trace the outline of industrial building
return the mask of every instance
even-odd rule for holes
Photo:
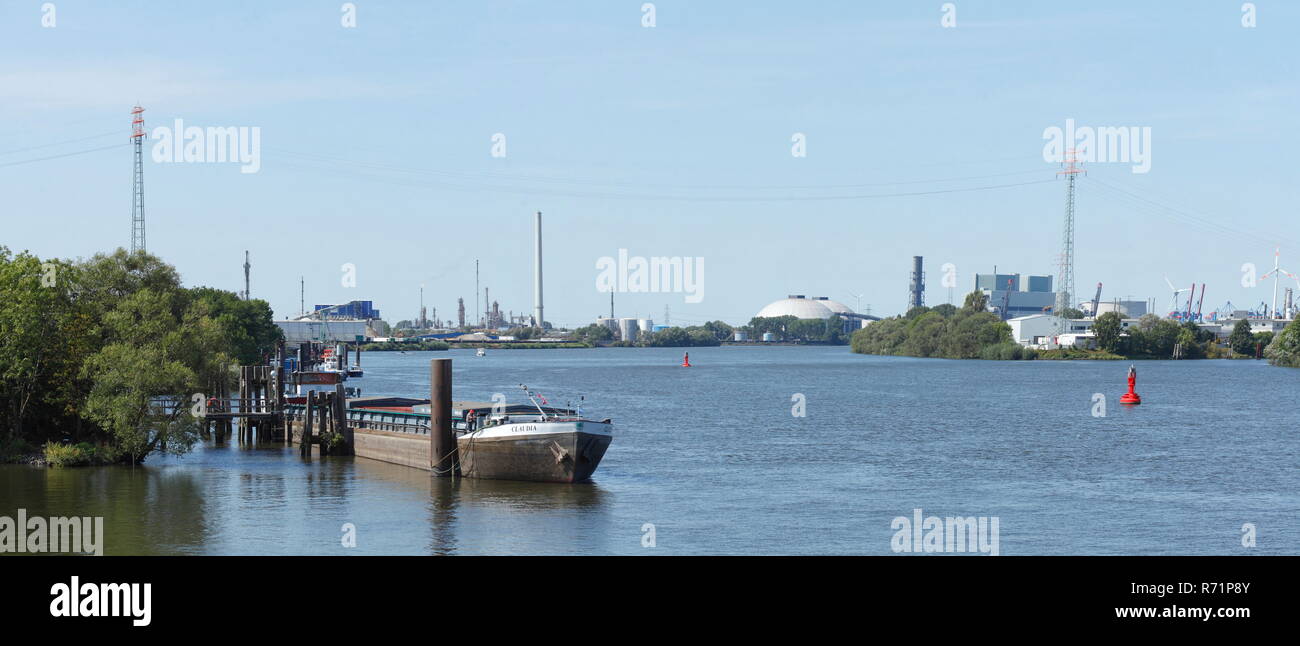
[[[354,300],[346,303],[333,305],[315,305],[313,312],[306,317],[319,320],[355,320],[382,319],[379,310],[373,308],[373,301],[362,301]]]
[[[1016,342],[1026,347],[1041,349],[1053,349],[1064,347],[1095,348],[1095,336],[1092,332],[1095,318],[1065,319],[1054,315],[1041,313],[1008,319],[1007,324],[1011,327],[1012,337]],[[1121,323],[1121,335],[1130,328],[1139,325],[1139,318],[1122,318]]]
[[[360,342],[379,335],[370,328],[368,320],[322,320],[300,319],[289,321],[275,321],[276,325],[280,327],[284,334],[286,343],[292,345],[308,342],[331,343],[345,342],[349,343]]]
[[[865,326],[868,322],[878,320],[875,316],[859,314],[841,303],[822,297],[809,298],[803,295],[791,295],[786,298],[769,304],[761,309],[755,316],[761,318],[772,318],[784,316],[793,316],[799,319],[808,320],[819,319],[824,320],[838,315],[844,322],[844,332],[848,333],[855,329]]]
[[[986,296],[988,309],[1001,314],[1004,320],[1024,316],[1043,313],[1052,309],[1058,296],[1053,291],[1053,278],[1049,276],[1027,276],[1022,286],[1021,274],[976,274],[975,289]]]
[[[617,340],[628,341],[635,341],[642,337],[666,328],[666,326],[655,325],[652,319],[627,317],[618,318],[612,317],[599,317],[594,324],[598,326],[605,327],[612,332]]]
[[[1095,318],[1107,312],[1117,312],[1121,317],[1134,319],[1140,318],[1149,311],[1149,303],[1145,301],[1117,300],[1097,301],[1097,312],[1092,312],[1092,301],[1085,301],[1079,305],[1079,309],[1085,314]]]
[[[832,303],[843,311],[852,311],[847,308],[826,298],[808,298],[803,295],[791,295],[786,298],[769,304],[761,309],[755,316],[761,318],[774,318],[784,316],[793,316],[799,319],[828,319],[837,313],[828,303]]]

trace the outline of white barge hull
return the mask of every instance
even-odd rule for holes
[[[568,483],[585,481],[591,477],[612,440],[612,424],[585,420],[569,421],[523,422],[497,425],[462,434],[457,438],[462,475],[466,477]]]

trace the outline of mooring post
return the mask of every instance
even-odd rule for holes
[[[353,430],[348,423],[346,398],[343,383],[336,384],[335,397],[337,402],[337,406],[339,421],[339,429],[343,436],[346,447],[345,454],[352,452],[354,436]]]
[[[309,457],[312,434],[313,420],[313,411],[315,404],[315,391],[309,391],[306,399],[305,406],[304,421],[302,426],[301,437],[300,452],[303,457]]]
[[[329,415],[329,398],[331,394],[327,392],[319,392],[317,397],[318,411],[317,410],[318,420],[319,449],[321,457],[328,455],[328,445],[325,441],[331,430]]]
[[[430,384],[430,439],[431,443],[430,464],[434,477],[442,477],[459,476],[459,461],[456,455],[456,441],[453,433],[451,400],[452,386],[452,366],[451,359],[432,359],[431,363]]]

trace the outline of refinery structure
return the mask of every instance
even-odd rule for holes
[[[490,287],[479,287],[478,261],[475,262],[475,309],[479,310],[477,317],[472,313],[467,317],[464,297],[457,297],[457,316],[455,320],[438,320],[436,307],[430,313],[424,302],[424,285],[420,284],[418,314],[413,319],[399,322],[397,327],[408,333],[395,338],[371,300],[354,300],[337,304],[316,304],[310,313],[304,310],[296,319],[276,321],[290,341],[345,342],[403,340],[416,341],[423,340],[510,341],[517,340],[512,336],[495,333],[518,328],[535,328],[544,332],[552,327],[544,316],[542,212],[534,213],[534,302],[530,314],[503,311],[499,302],[491,300]],[[542,336],[538,341],[554,340]],[[246,280],[248,269],[246,260],[245,266]]]
[[[1074,151],[1068,151],[1059,175],[1067,179],[1066,199],[1056,275],[989,272],[975,274],[971,289],[982,294],[987,308],[1009,324],[1015,340],[1025,346],[1045,348],[1089,344],[1095,318],[1110,312],[1118,313],[1126,329],[1148,314],[1182,322],[1192,322],[1226,338],[1237,321],[1248,320],[1254,332],[1277,332],[1297,316],[1300,277],[1281,267],[1280,250],[1275,250],[1272,266],[1258,280],[1271,282],[1272,302],[1262,301],[1254,308],[1240,308],[1229,302],[1217,308],[1206,309],[1206,283],[1180,287],[1164,276],[1169,295],[1168,306],[1158,309],[1156,298],[1103,298],[1103,284],[1097,283],[1093,297],[1080,301],[1075,291],[1076,180],[1085,174]],[[366,340],[458,339],[472,334],[472,340],[514,341],[505,331],[527,329],[532,340],[559,341],[545,317],[542,212],[533,214],[533,304],[528,310],[503,310],[500,303],[491,299],[490,287],[479,285],[479,264],[476,259],[473,306],[467,311],[465,297],[458,297],[455,318],[439,319],[437,308],[425,307],[425,285],[420,284],[417,314],[390,327],[370,299],[316,305],[307,311],[305,280],[300,286],[300,315],[277,322],[290,342],[358,342]],[[846,335],[881,318],[855,310],[828,297],[793,294],[760,308],[754,318],[792,317],[799,320],[839,320]],[[133,163],[130,250],[146,251],[143,160],[144,108],[136,104],[130,111]],[[593,324],[608,329],[615,341],[637,341],[669,327],[667,309],[662,325],[648,318],[614,316],[614,291],[610,293],[610,315],[597,318]],[[914,255],[911,260],[904,313],[926,305],[927,280],[923,255]],[[251,299],[251,256],[245,251],[241,299]],[[949,304],[965,295],[951,275],[945,276]],[[735,342],[750,341],[744,329],[736,328]]]

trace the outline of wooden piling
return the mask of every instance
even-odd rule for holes
[[[460,476],[459,464],[452,424],[451,394],[452,390],[452,366],[451,359],[432,359],[431,363],[430,384],[430,467],[435,477]]]
[[[302,428],[300,452],[303,457],[309,457],[313,431],[313,411],[315,404],[315,391],[307,392],[307,398],[305,404],[304,420]]]
[[[336,384],[336,388],[334,394],[339,423],[339,431],[343,437],[345,445],[344,454],[350,454],[352,451],[354,437],[352,428],[348,425],[346,397],[343,384],[341,382]]]

